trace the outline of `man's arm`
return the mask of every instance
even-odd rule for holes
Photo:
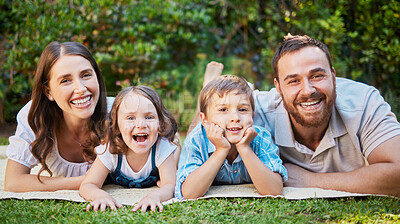
[[[288,170],[289,180],[285,182],[285,186],[302,187],[314,187],[358,193],[381,194],[392,195],[400,198],[400,135],[399,135],[389,139],[376,147],[370,154],[367,159],[370,165],[350,172],[326,173],[312,173],[292,164],[285,164]]]

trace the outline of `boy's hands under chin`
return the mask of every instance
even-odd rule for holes
[[[251,126],[246,129],[242,138],[237,144],[236,142],[236,147],[239,153],[240,153],[240,149],[245,148],[243,147],[250,148],[250,144],[258,134],[253,126]]]
[[[224,135],[224,129],[223,129],[218,125],[214,123],[208,123],[204,125],[206,131],[207,137],[210,141],[215,146],[217,151],[219,150],[223,150],[224,152],[228,153],[231,147],[231,145]]]

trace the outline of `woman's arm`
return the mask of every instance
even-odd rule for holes
[[[132,210],[134,212],[140,209],[145,212],[149,206],[153,213],[158,205],[159,211],[162,212],[163,208],[161,202],[171,199],[174,195],[174,191],[176,179],[176,164],[173,153],[160,165],[159,170],[161,184],[159,189],[153,191],[134,206]]]
[[[120,208],[122,205],[113,198],[110,194],[103,190],[101,188],[109,172],[108,168],[103,164],[99,158],[96,159],[92,166],[89,170],[79,189],[79,194],[86,200],[91,201],[91,203],[87,206],[86,210],[90,210],[91,206],[95,212],[100,208],[101,211],[105,211],[107,205],[111,210],[115,210],[116,208]]]
[[[81,183],[85,176],[71,177],[56,177],[40,176],[41,183],[38,179],[36,175],[30,175],[31,169],[22,164],[10,159],[8,159],[5,175],[5,185],[4,187],[5,191],[17,192],[40,191],[45,191],[68,190],[78,190]]]

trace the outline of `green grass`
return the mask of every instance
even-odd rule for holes
[[[86,203],[78,203],[66,201],[50,200],[22,200],[8,199],[0,201],[0,223],[31,223],[35,222],[46,223],[159,223],[327,223],[400,223],[400,199],[384,197],[365,197],[363,198],[317,199],[291,201],[284,199],[274,198],[252,199],[245,198],[223,199],[214,199],[191,201],[166,205],[163,213],[139,212],[135,213],[131,212],[131,206],[125,206],[117,211],[95,212],[84,212]]]
[[[6,137],[0,136],[0,145],[8,145],[9,144],[9,140],[7,139],[10,137]]]

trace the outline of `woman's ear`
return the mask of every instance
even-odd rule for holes
[[[43,92],[50,101],[54,101],[54,98],[51,96],[49,88],[46,86],[43,87]]]

